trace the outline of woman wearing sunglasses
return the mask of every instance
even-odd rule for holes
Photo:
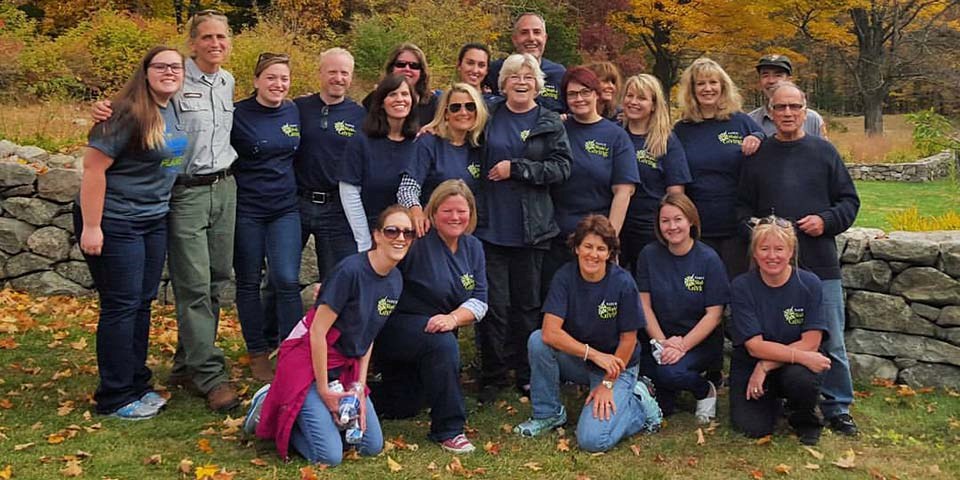
[[[375,456],[383,449],[383,437],[378,418],[366,386],[354,392],[338,393],[328,387],[336,379],[345,389],[356,383],[365,384],[374,339],[397,305],[404,280],[396,267],[407,254],[413,238],[412,222],[405,208],[395,205],[384,210],[378,217],[373,235],[374,246],[372,250],[351,255],[340,262],[323,283],[315,305],[282,344],[275,381],[256,392],[244,422],[244,430],[261,438],[274,440],[280,457],[287,459],[290,445],[310,462],[336,466],[342,462],[345,439],[334,420],[340,399],[347,394],[359,394],[359,421],[363,435],[356,449],[361,456]]]
[[[555,217],[561,233],[552,240],[549,253],[544,262],[542,286],[545,294],[554,273],[573,258],[571,250],[566,244],[566,239],[575,229],[579,221],[588,214],[597,213],[608,216],[615,230],[620,233],[631,197],[640,180],[636,160],[636,150],[628,135],[622,127],[602,117],[598,109],[601,85],[595,73],[587,67],[579,66],[568,69],[561,83],[569,114],[564,124],[573,156],[570,179],[551,188],[555,211]]]
[[[700,375],[711,367],[722,364],[722,333],[719,327],[724,306],[729,302],[729,283],[723,263],[713,249],[699,241],[700,217],[692,201],[682,193],[669,193],[661,200],[657,217],[656,242],[648,244],[639,254],[635,274],[646,321],[646,333],[662,347],[659,358],[653,357],[653,347],[644,341],[643,369],[653,377],[658,401],[665,416],[674,413],[677,394],[690,391],[696,400],[695,416],[698,423],[705,424],[716,416],[717,391],[715,385]]]
[[[427,205],[426,213],[433,227],[424,237],[416,242],[400,267],[404,280],[404,290],[396,309],[378,338],[376,354],[382,373],[383,382],[376,395],[385,418],[406,418],[415,416],[426,402],[430,409],[430,439],[440,444],[443,449],[455,453],[470,453],[474,447],[464,434],[466,413],[460,379],[460,357],[456,329],[483,319],[487,309],[487,289],[484,252],[480,241],[471,235],[476,225],[476,206],[473,194],[463,180],[451,179],[443,182],[434,190]]]
[[[97,413],[129,420],[140,420],[154,417],[167,401],[152,389],[150,370],[146,364],[150,325],[151,302],[156,295],[166,254],[167,240],[167,219],[172,189],[178,174],[182,172],[188,141],[185,133],[179,129],[180,113],[171,100],[180,89],[184,78],[184,58],[176,49],[158,46],[146,53],[134,74],[113,100],[114,116],[90,129],[79,196],[74,207],[74,225],[80,246],[99,294],[100,312],[96,335],[99,384],[94,395]]]
[[[290,331],[302,315],[303,309],[299,291],[300,241],[300,221],[293,161],[300,142],[299,113],[297,105],[286,99],[291,83],[289,57],[285,54],[262,53],[254,69],[254,95],[235,104],[234,124],[231,133],[231,143],[239,155],[233,169],[237,185],[237,208],[234,250],[234,268],[236,276],[238,315],[254,378],[262,382],[270,382],[274,376],[269,354]],[[266,316],[261,298],[262,267],[265,258],[268,265],[269,282],[275,292],[274,315]],[[276,325],[268,325],[267,316],[275,321]]]
[[[415,139],[417,131],[417,122],[412,113],[412,108],[418,98],[410,85],[401,74],[392,74],[383,79],[372,94],[372,102],[363,124],[363,135],[353,137],[347,147],[339,171],[339,191],[344,210],[358,247],[362,251],[370,247],[369,225],[373,225],[377,213],[396,202],[401,176],[415,156]]]
[[[730,376],[730,406],[732,426],[750,437],[762,437],[772,434],[783,407],[782,399],[786,399],[789,423],[803,445],[814,445],[818,442],[822,427],[816,412],[820,396],[821,373],[831,368],[831,361],[818,351],[829,324],[821,313],[822,292],[819,278],[813,273],[796,267],[797,236],[790,221],[771,216],[759,220],[753,228],[750,248],[752,268],[732,281],[732,338],[734,345]]]
[[[478,91],[466,83],[456,83],[440,97],[440,107],[435,118],[425,129],[430,132],[422,135],[417,139],[416,157],[403,174],[397,196],[400,204],[411,208],[418,237],[422,237],[430,227],[421,207],[440,183],[449,179],[462,179],[472,191],[480,175],[479,156],[479,142],[487,117],[486,109]]]
[[[412,43],[401,43],[391,52],[384,66],[384,75],[388,76],[398,74],[407,79],[416,96],[417,100],[413,106],[413,116],[417,121],[417,125],[425,125],[434,119],[437,108],[437,96],[435,92],[431,91],[429,85],[430,75],[425,53],[416,45]],[[362,103],[369,111],[373,102],[372,93],[363,99]]]

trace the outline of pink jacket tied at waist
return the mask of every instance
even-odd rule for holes
[[[315,308],[311,308],[297,326],[280,346],[279,359],[274,379],[263,405],[260,420],[256,430],[257,437],[264,439],[274,439],[278,453],[284,460],[288,459],[289,440],[298,415],[311,385],[316,377],[312,367],[312,363],[309,330],[314,318]],[[340,331],[332,326],[326,336],[326,340],[328,356],[327,363],[328,370],[341,368],[339,380],[345,387],[358,380],[360,358],[344,357],[333,345],[340,336]]]

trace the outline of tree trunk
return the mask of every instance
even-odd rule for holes
[[[864,130],[867,136],[877,136],[882,135],[884,130],[883,125],[883,105],[884,99],[874,96],[862,95],[864,112]]]
[[[670,30],[664,26],[658,25],[653,28],[653,44],[657,47],[652,51],[654,58],[653,73],[660,81],[664,91],[665,100],[670,104],[670,96],[672,87],[678,82],[678,78],[677,69],[679,64],[679,60],[676,55],[669,50],[670,42]]]
[[[877,10],[875,5],[872,10],[860,9],[852,9],[851,14],[858,43],[858,57],[856,63],[856,78],[864,112],[864,131],[869,136],[883,135],[883,104],[888,95],[891,79],[884,74],[891,53],[884,48],[885,38],[885,28],[883,12]]]

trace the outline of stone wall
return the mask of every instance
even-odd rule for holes
[[[948,176],[951,166],[951,162],[955,164],[957,160],[956,153],[951,151],[945,151],[936,155],[922,159],[916,162],[887,164],[852,164],[846,165],[852,178],[856,180],[901,181],[908,182],[927,182]]]
[[[960,264],[960,231],[932,232],[893,232],[888,235],[877,229],[852,229],[836,239],[841,257],[847,316],[846,344],[854,377],[864,380],[880,377],[915,386],[960,386]]]

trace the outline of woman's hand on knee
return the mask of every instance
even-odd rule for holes
[[[438,314],[431,317],[428,321],[424,329],[425,333],[439,333],[451,331],[457,327],[457,323],[453,316],[449,314]]]
[[[596,386],[590,393],[585,401],[585,405],[589,405],[593,401],[593,417],[597,419],[606,420],[610,420],[611,416],[616,413],[616,406],[614,401],[613,390],[608,388],[601,383]]]
[[[766,372],[758,361],[758,363],[750,377],[747,384],[746,395],[746,400],[756,400],[762,397],[765,393],[764,383],[766,378]]]

